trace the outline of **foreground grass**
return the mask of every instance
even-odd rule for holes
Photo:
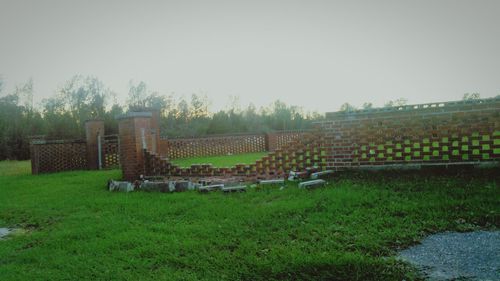
[[[268,154],[268,152],[258,152],[254,153],[250,153],[230,155],[216,156],[197,157],[177,159],[172,160],[173,163],[178,165],[181,167],[189,167],[193,164],[211,164],[215,167],[229,167],[233,166],[237,164],[249,164],[253,163],[257,160]]]
[[[391,176],[380,174],[346,175],[333,180],[327,188],[308,191],[291,186],[283,191],[273,188],[226,195],[217,193],[203,195],[192,192],[168,194],[136,192],[127,194],[107,192],[104,187],[107,179],[120,177],[119,171],[81,171],[37,176],[25,175],[0,177],[0,224],[25,228],[29,232],[0,241],[0,275],[2,280],[200,280],[409,280],[415,279],[414,271],[392,258],[397,249],[415,243],[426,234],[447,230],[465,231],[480,228],[491,228],[500,226],[500,189],[495,174],[466,177],[410,174]]]

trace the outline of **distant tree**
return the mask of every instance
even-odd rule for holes
[[[48,125],[47,132],[51,138],[59,138],[63,137],[68,138],[81,138],[84,134],[84,124],[86,120],[99,118],[104,120],[106,113],[106,108],[107,102],[110,96],[110,91],[100,80],[95,77],[89,76],[75,75],[61,88],[58,91],[56,95],[43,101],[43,109],[44,119],[51,120],[46,124]]]
[[[146,83],[143,81],[141,81],[136,85],[135,86],[132,80],[129,83],[129,95],[128,106],[130,110],[135,111],[139,111],[144,110],[147,106],[147,98],[149,94],[148,91]]]
[[[345,103],[341,105],[340,110],[340,111],[344,112],[348,112],[355,111],[356,109],[356,107],[348,103]]]
[[[25,159],[29,157],[29,136],[42,134],[51,139],[69,139],[82,138],[84,134],[84,122],[89,119],[97,118],[104,119],[106,134],[117,134],[118,122],[114,117],[126,111],[160,110],[160,125],[164,134],[170,137],[181,137],[202,136],[208,134],[217,134],[251,132],[265,132],[270,130],[297,129],[308,128],[314,120],[322,120],[323,116],[316,112],[304,113],[301,107],[288,105],[278,100],[257,110],[253,103],[244,108],[240,105],[238,97],[230,97],[228,105],[225,109],[214,113],[209,112],[210,103],[206,95],[192,94],[189,100],[182,98],[175,98],[173,94],[167,95],[149,90],[146,84],[142,81],[136,84],[130,82],[129,98],[125,104],[118,104],[116,97],[97,77],[76,75],[69,80],[52,96],[43,100],[40,107],[35,106],[33,102],[34,84],[32,79],[28,79],[26,83],[17,85],[12,93],[5,94],[4,81],[0,76],[0,145],[0,159]]]
[[[364,104],[363,102],[362,108],[365,109],[371,109],[373,108],[373,104],[370,102],[365,102]]]
[[[475,100],[480,99],[480,93],[465,93],[463,96],[462,100]]]
[[[25,84],[17,85],[13,93],[0,97],[0,159],[25,159],[29,158],[29,136],[42,133],[43,125],[41,115],[33,110],[31,99],[33,92],[33,82],[30,78]],[[31,101],[23,103],[26,99]]]
[[[400,98],[393,101],[390,101],[386,102],[384,106],[387,107],[394,107],[407,105],[408,101],[406,98]]]

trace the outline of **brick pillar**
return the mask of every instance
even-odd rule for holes
[[[151,152],[155,153],[159,153],[160,149],[159,147],[160,145],[160,111],[158,110],[152,110],[151,127],[152,141],[152,145]]]
[[[144,144],[147,150],[151,151],[152,148],[151,127],[152,112],[130,112],[117,117],[119,121],[120,160],[122,170],[123,180],[132,181],[139,179],[144,173],[145,166],[144,157]]]
[[[87,147],[87,157],[88,169],[95,170],[99,169],[99,165],[98,161],[99,159],[98,152],[98,135],[102,136],[101,137],[101,143],[102,145],[104,134],[104,121],[100,120],[89,120],[85,122],[86,141]]]
[[[277,135],[278,134],[270,132],[272,133],[266,133],[265,139],[266,141],[266,150],[269,151],[275,151],[277,147]]]

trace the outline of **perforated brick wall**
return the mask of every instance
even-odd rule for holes
[[[276,177],[283,177],[288,174],[290,170],[301,171],[308,167],[316,167],[319,169],[326,167],[326,154],[322,145],[323,141],[322,137],[311,133],[303,133],[301,138],[293,140],[279,148],[252,164],[247,165],[243,164],[239,164],[232,167],[214,167],[209,164],[192,165],[191,167],[183,168],[173,164],[167,159],[145,150],[146,159],[145,166],[146,175],[151,176],[172,176],[195,177],[201,177],[218,176],[227,177],[242,176],[250,179]]]
[[[168,139],[164,138],[159,140],[159,144],[158,153],[171,159],[207,156],[235,154],[268,151],[273,151],[280,148],[289,142],[298,138],[308,132],[304,131],[283,131],[281,132],[273,132],[265,134],[243,134],[221,135],[215,135],[197,138],[190,138]]]
[[[30,149],[32,169],[32,174],[55,172],[73,170],[84,170],[88,168],[87,155],[87,146],[85,140],[65,140],[51,141],[40,140],[31,142]]]
[[[120,166],[119,147],[119,142],[118,135],[110,135],[104,137],[102,147],[102,151],[103,157],[102,155],[103,168],[108,169],[118,168]]]
[[[266,144],[265,135],[251,134],[244,134],[240,135],[225,135],[196,138],[170,139],[160,139],[160,154],[167,156],[172,159],[193,157],[200,156],[223,155],[266,151]]]
[[[451,165],[475,162],[487,162],[498,161],[500,157],[500,98],[483,100],[429,104],[342,113],[343,112],[330,113],[326,115],[328,120],[317,124],[320,130],[324,132],[327,155],[327,167],[336,169],[355,168],[367,166],[416,164],[421,165]]]

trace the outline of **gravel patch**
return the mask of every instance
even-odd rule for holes
[[[428,280],[500,280],[500,231],[476,231],[466,233],[448,232],[432,235],[423,240],[420,244],[402,251],[398,254],[400,258],[414,265],[421,270],[423,274]]]

